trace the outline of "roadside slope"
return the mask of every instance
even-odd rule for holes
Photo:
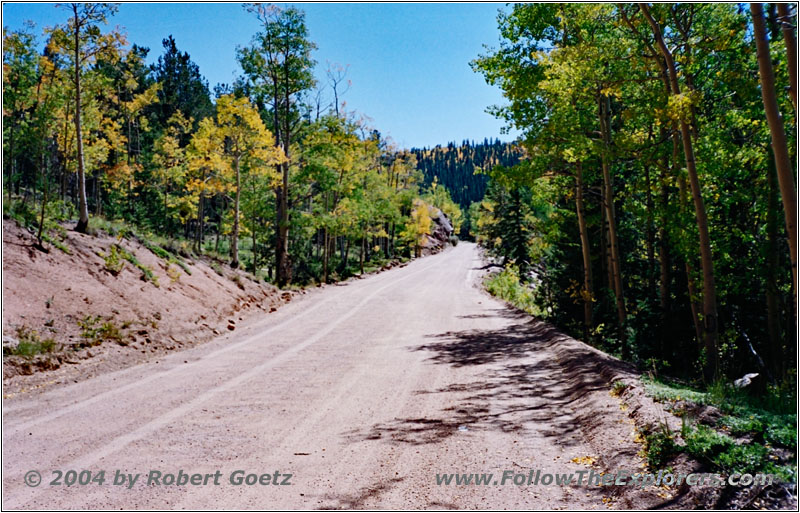
[[[74,381],[96,373],[120,368],[207,340],[236,326],[254,312],[270,312],[291,298],[291,293],[281,293],[269,285],[252,281],[245,274],[221,265],[210,266],[208,262],[171,257],[172,261],[161,258],[137,241],[105,235],[92,236],[66,230],[65,245],[71,255],[52,246],[47,254],[33,248],[34,237],[11,220],[3,221],[3,322],[4,348],[9,340],[52,339],[61,350],[32,357],[4,356],[4,392],[6,396],[49,383]],[[128,253],[139,265],[125,259]]]

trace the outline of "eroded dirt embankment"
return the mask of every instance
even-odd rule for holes
[[[35,248],[33,235],[10,220],[3,220],[3,312],[2,325],[4,346],[3,369],[5,397],[53,384],[77,381],[101,373],[136,364],[174,350],[185,348],[236,328],[254,314],[270,312],[291,299],[294,293],[282,292],[267,284],[255,282],[245,273],[208,260],[193,260],[172,256],[171,260],[159,257],[137,240],[103,235],[84,235],[67,229],[64,244],[71,254],[52,246],[47,254]],[[128,252],[139,266],[124,257]],[[114,244],[116,256],[110,257]],[[44,344],[44,351],[36,344]]]

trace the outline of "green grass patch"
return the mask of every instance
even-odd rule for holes
[[[159,287],[158,277],[154,274],[151,268],[140,263],[134,255],[118,244],[113,244],[112,248],[116,247],[121,257],[132,264],[143,273],[143,279],[146,281],[150,281],[154,286]]]
[[[119,248],[116,244],[112,244],[107,253],[100,252],[99,255],[104,261],[105,265],[105,269],[115,276],[119,274],[123,268],[125,263],[121,255]]]
[[[91,223],[94,230],[104,232],[111,236],[120,238],[135,239],[158,257],[167,262],[181,267],[188,276],[192,274],[188,266],[178,255],[184,253],[187,257],[192,255],[189,241],[177,241],[153,234],[146,230],[143,231],[134,227],[122,220],[113,220],[98,216],[92,218]]]
[[[68,219],[73,210],[66,204],[60,201],[49,201],[45,209],[45,216],[42,234],[42,240],[55,247],[66,254],[71,255],[71,250],[63,242],[66,237],[66,231],[58,222]],[[37,203],[32,200],[25,202],[20,199],[4,195],[3,212],[4,218],[13,219],[20,226],[31,231],[35,236],[38,232],[41,212],[41,203]]]
[[[726,430],[735,436],[740,436],[754,433],[757,434],[763,434],[765,428],[762,422],[758,419],[754,417],[739,417],[726,415],[720,420],[719,424],[728,429]]]
[[[541,316],[541,311],[535,303],[534,294],[532,290],[520,281],[518,270],[514,267],[510,267],[487,278],[484,284],[488,292],[493,295],[508,302],[514,306],[534,316]]]
[[[127,238],[135,232],[125,221],[121,220],[109,219],[102,216],[93,216],[90,220],[90,232],[92,233],[103,232],[113,237]]]
[[[115,243],[110,246],[108,253],[99,252],[98,255],[104,259],[106,269],[115,276],[119,274],[124,266],[124,262],[128,261],[143,273],[142,277],[145,281],[149,281],[159,288],[158,277],[154,274],[151,268],[140,263],[133,253],[130,252],[120,245]]]
[[[612,389],[611,391],[613,395],[618,396],[622,395],[626,391],[628,387],[623,381],[617,380],[612,383]]]
[[[52,245],[61,251],[68,255],[72,254],[71,250],[60,240],[56,238],[50,237],[45,231],[42,235],[42,239],[46,242]]]
[[[688,400],[698,404],[710,404],[710,394],[681,385],[672,384],[662,381],[653,379],[646,377],[642,377],[642,381],[644,385],[646,393],[658,402]]]
[[[192,274],[187,264],[181,259],[166,249],[150,241],[145,237],[139,236],[138,239],[145,247],[157,256],[169,264],[173,264],[178,266],[188,275]]]
[[[730,437],[704,425],[698,425],[693,427],[685,427],[683,435],[686,444],[683,450],[697,459],[708,463],[717,468],[729,473],[754,473],[763,472],[784,474],[769,460],[770,452],[768,448],[758,443],[740,444]],[[787,475],[781,475],[781,479],[787,479]]]
[[[753,396],[726,383],[720,382],[710,386],[705,391],[685,385],[672,383],[663,380],[642,377],[646,393],[659,402],[672,402],[684,401],[717,407],[723,414],[714,425],[685,425],[682,434],[686,446],[678,446],[676,450],[685,452],[719,470],[744,473],[764,472],[778,475],[781,479],[793,481],[797,478],[795,471],[796,453],[789,465],[776,463],[777,458],[770,448],[779,446],[796,452],[797,443],[797,417],[793,402],[794,396],[778,386],[770,386],[765,396]],[[734,438],[745,438],[748,442],[742,442]]]
[[[20,356],[26,358],[31,358],[40,354],[50,353],[56,350],[58,346],[54,339],[50,338],[41,340],[37,332],[25,326],[20,326],[16,331],[18,342],[17,347],[4,347],[3,352],[4,356]]]
[[[211,261],[209,265],[219,276],[224,277],[225,275],[220,264],[214,261]]]
[[[651,469],[660,469],[671,460],[672,457],[680,451],[680,447],[676,443],[674,435],[666,425],[662,425],[657,431],[650,433],[642,433],[644,442],[644,450],[648,464]]]
[[[124,336],[120,328],[116,326],[112,320],[103,321],[102,317],[98,316],[88,316],[77,323],[82,330],[81,333],[82,340],[77,347],[93,347],[101,344],[106,341],[114,341],[120,343],[124,342]]]

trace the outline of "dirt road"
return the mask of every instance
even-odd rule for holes
[[[532,469],[558,473],[611,467],[637,469],[641,464],[630,421],[592,361],[574,361],[560,348],[566,337],[517,313],[480,291],[476,283],[483,272],[475,245],[463,243],[453,249],[365,279],[326,288],[213,342],[153,362],[41,393],[5,401],[3,411],[3,499],[5,508],[191,508],[522,508],[531,509],[645,507],[660,499],[652,492],[610,496],[608,489],[571,486],[448,486],[436,484],[436,473],[493,473],[497,478],[506,470],[527,474]],[[174,486],[146,484],[149,471],[222,474],[218,484]],[[105,471],[104,484],[50,486],[54,470]],[[290,486],[229,484],[229,475],[238,469],[257,474],[291,474]],[[143,474],[131,488],[111,484],[116,471]],[[38,487],[25,486],[24,477],[29,470],[38,470],[44,478]]]

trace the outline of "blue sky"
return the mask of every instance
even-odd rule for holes
[[[385,135],[391,136],[401,147],[428,146],[466,139],[481,140],[485,137],[511,140],[516,134],[501,135],[502,122],[485,113],[486,106],[504,102],[499,90],[486,84],[481,75],[472,72],[468,63],[484,50],[482,45],[498,46],[496,15],[506,4],[312,4],[294,3],[305,11],[310,37],[316,44],[317,76],[323,80],[327,62],[349,65],[348,77],[353,85],[342,99],[347,102],[347,110],[354,110],[371,118],[371,124]],[[188,52],[212,87],[219,82],[230,83],[240,71],[235,55],[236,45],[246,45],[259,27],[257,20],[237,3],[123,3],[109,24],[124,27],[130,42],[150,48],[149,60],[154,62],[162,52],[161,40],[172,33],[180,50]],[[12,29],[20,28],[25,20],[32,20],[41,28],[64,22],[68,12],[51,4],[3,4],[3,25]]]

